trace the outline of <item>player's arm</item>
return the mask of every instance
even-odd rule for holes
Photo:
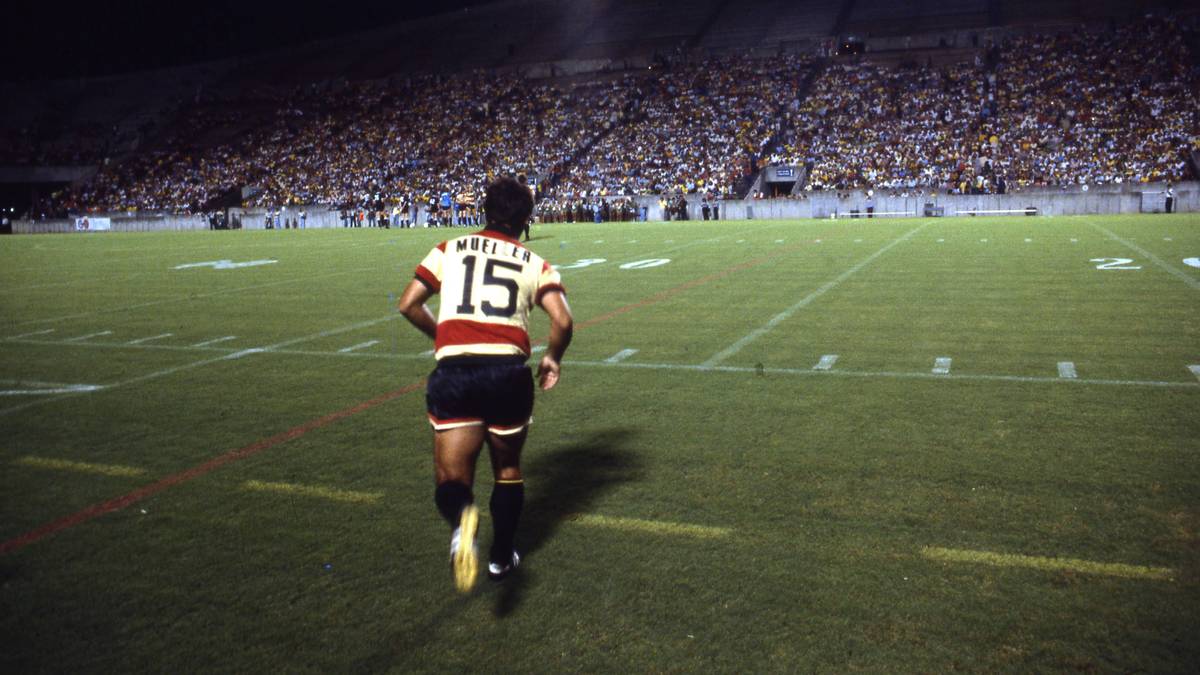
[[[559,290],[551,290],[542,296],[540,304],[550,317],[550,335],[548,348],[539,365],[537,376],[542,390],[549,390],[555,386],[560,376],[562,359],[573,337],[573,318],[564,293]]]
[[[431,289],[422,281],[418,279],[413,279],[403,293],[399,301],[399,310],[411,324],[420,330],[432,339],[436,339],[437,321],[426,302],[432,294]]]

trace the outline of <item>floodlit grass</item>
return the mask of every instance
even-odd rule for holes
[[[526,458],[527,504],[518,543],[525,563],[511,580],[457,596],[447,563],[448,532],[432,505],[431,444],[420,383],[432,366],[428,342],[394,313],[395,299],[428,247],[463,230],[226,232],[0,237],[0,509],[0,628],[4,671],[484,671],[495,672],[1097,670],[1192,671],[1200,656],[1200,399],[1200,271],[1184,261],[1200,255],[1200,218],[1176,216],[543,225],[530,247],[561,266],[579,328],[559,388],[539,397]],[[275,262],[233,269],[175,266],[222,260]],[[492,479],[482,465],[476,499],[486,505]],[[933,375],[936,358],[950,358],[949,374]],[[1059,377],[1062,362],[1074,364],[1077,378]],[[538,315],[534,339],[548,331]]]

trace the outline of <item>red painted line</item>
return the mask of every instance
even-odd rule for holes
[[[184,471],[169,476],[119,497],[90,506],[82,510],[46,524],[0,544],[0,556],[19,550],[48,536],[126,507],[171,487],[205,475],[227,464],[243,459],[280,444],[293,440],[310,432],[392,400],[423,387],[426,382],[422,380],[345,409],[309,421],[288,430],[237,449],[232,450]]]
[[[224,465],[250,456],[279,444],[292,440],[312,431],[394,399],[424,386],[424,380],[351,407],[310,421],[276,435],[228,452],[182,472],[174,474],[122,496],[96,504],[47,524],[0,544],[0,556],[23,548],[57,532],[124,508],[173,486],[207,474]],[[577,324],[576,328],[584,328],[601,323],[636,309],[659,303],[690,289],[721,279],[737,272],[752,268],[795,250],[800,246],[793,246],[672,287],[640,301],[620,307]]]

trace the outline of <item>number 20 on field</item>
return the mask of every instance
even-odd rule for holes
[[[651,259],[635,261],[619,265],[619,269],[625,270],[642,269],[646,269],[668,264],[672,260],[663,258]],[[607,259],[599,258],[584,258],[564,266],[555,266],[556,270],[565,270],[578,269],[607,262]]]
[[[1121,258],[1095,258],[1088,262],[1098,263],[1095,268],[1099,270],[1139,270],[1143,267],[1131,265],[1135,259]],[[1182,260],[1185,265],[1195,268],[1200,268],[1200,257],[1189,257]]]

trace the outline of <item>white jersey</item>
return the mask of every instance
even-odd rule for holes
[[[415,276],[433,292],[442,294],[435,344],[435,359],[471,355],[529,355],[528,314],[548,291],[565,292],[559,274],[550,264],[512,237],[490,230],[483,231],[444,242],[433,248],[416,269]]]

